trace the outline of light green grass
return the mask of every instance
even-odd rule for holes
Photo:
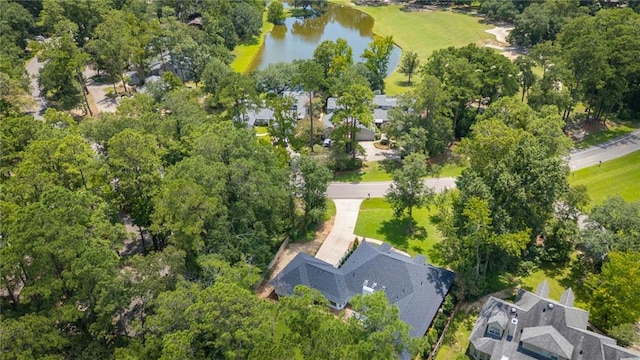
[[[232,53],[236,57],[230,65],[233,70],[240,73],[246,73],[254,59],[262,47],[264,43],[267,32],[268,33],[273,29],[274,25],[266,20],[266,10],[263,17],[263,24],[260,35],[257,38],[256,42],[252,44],[245,44],[236,46]]]
[[[333,181],[344,182],[368,182],[389,181],[393,181],[392,174],[393,172],[400,164],[391,160],[384,160],[382,161],[373,161],[364,163],[362,168],[358,170],[340,172],[334,175]],[[458,165],[452,164],[447,164],[441,167],[438,177],[455,177],[459,176],[464,168]],[[428,176],[425,178],[432,178],[435,176]]]
[[[327,199],[326,202],[326,209],[323,218],[324,222],[329,220],[336,215],[336,208],[335,203],[332,199]]]
[[[598,131],[594,133],[586,135],[583,139],[575,144],[575,147],[579,149],[584,149],[625,135],[635,130],[634,128],[621,124],[612,123],[609,127],[605,130]]]
[[[628,202],[640,200],[640,150],[623,157],[602,163],[602,164],[575,171],[569,175],[569,182],[572,186],[585,185],[590,198],[592,206],[603,202],[608,196],[619,195]]]
[[[255,126],[254,129],[255,130],[257,135],[259,136],[263,136],[268,135],[268,127],[266,126]]]
[[[470,43],[482,44],[484,40],[495,39],[494,35],[484,32],[493,27],[479,22],[480,18],[450,11],[439,11],[405,12],[401,10],[402,6],[398,5],[390,5],[386,6],[354,6],[354,8],[369,14],[375,20],[373,31],[376,35],[383,36],[392,35],[396,44],[404,51],[410,50],[417,53],[423,65],[433,51],[451,46],[458,47],[464,46]],[[396,70],[386,79],[386,94],[398,94],[406,92],[412,88],[405,84],[407,78]],[[339,0],[334,2],[351,6],[349,1]]]
[[[472,311],[467,312],[459,311],[454,318],[448,330],[442,345],[435,359],[438,360],[456,360],[460,355],[464,355],[468,346],[468,340],[478,315]]]
[[[365,162],[362,168],[358,170],[346,171],[338,173],[334,176],[334,181],[345,182],[364,182],[387,181],[392,181],[392,167],[395,162],[391,161],[387,162],[390,166],[385,166],[384,163],[377,161]]]
[[[433,258],[432,254],[433,246],[442,240],[442,236],[431,221],[430,217],[436,213],[435,207],[414,209],[415,231],[412,236],[408,236],[408,219],[395,219],[393,216],[393,211],[388,203],[382,198],[371,198],[363,201],[360,210],[354,233],[359,236],[384,241],[390,244],[396,248],[407,252],[412,255],[419,254],[427,255],[429,258]]]

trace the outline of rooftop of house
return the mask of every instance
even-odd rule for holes
[[[570,287],[563,293],[559,302],[548,298],[549,287],[546,280],[538,286],[535,293],[521,289],[517,295],[514,303],[491,297],[484,303],[470,336],[470,342],[477,350],[491,355],[490,359],[501,359],[518,360],[541,359],[540,355],[529,349],[535,348],[544,350],[559,357],[574,360],[619,360],[625,358],[640,359],[640,355],[616,345],[615,340],[588,330],[588,312],[573,306],[574,294]],[[504,329],[502,336],[497,336],[488,332],[488,325],[495,321]]]
[[[399,106],[398,105],[398,98],[394,97],[389,97],[386,95],[375,95],[372,100],[373,108],[376,109],[387,109]],[[329,97],[327,100],[327,112],[331,112],[337,110],[339,106],[337,102],[338,99],[334,97]]]
[[[389,244],[377,245],[364,241],[353,253],[340,268],[336,268],[325,262],[300,252],[272,281],[278,295],[291,295],[296,285],[304,285],[319,290],[328,300],[338,304],[347,303],[352,297],[363,292],[365,287],[377,291],[384,291],[390,303],[398,306],[401,319],[412,327],[410,334],[414,337],[423,336],[435,316],[441,304],[453,283],[454,272],[427,264],[425,257],[418,255],[413,258],[394,252]]]

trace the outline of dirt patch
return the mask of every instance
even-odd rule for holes
[[[272,286],[267,283],[283,270],[298,253],[305,253],[309,255],[314,256],[331,231],[336,217],[332,217],[332,218],[320,225],[316,231],[314,241],[290,243],[276,262],[273,267],[269,278],[261,283],[256,290],[256,294],[261,298],[268,298],[274,290],[273,286]]]

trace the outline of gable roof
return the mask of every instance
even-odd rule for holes
[[[373,99],[373,103],[375,107],[387,108],[392,107],[396,107],[398,104],[398,99],[395,97],[389,97],[386,95],[375,95]]]
[[[376,291],[383,290],[389,302],[398,306],[401,320],[411,326],[410,336],[419,337],[424,335],[453,283],[454,273],[425,263],[423,256],[412,258],[392,251],[391,245],[385,244],[380,246],[364,241],[347,260],[341,268],[336,268],[323,261],[302,253],[297,255],[271,282],[279,295],[291,295],[296,285],[304,285],[317,289],[329,300],[339,304],[348,302],[354,295],[362,293],[364,281]]]
[[[617,346],[615,340],[588,330],[588,312],[563,303],[569,303],[571,293],[567,292],[561,303],[522,289],[518,292],[514,304],[491,296],[483,305],[470,336],[470,341],[476,345],[481,339],[492,338],[485,334],[489,321],[496,312],[501,311],[505,312],[508,319],[518,318],[517,324],[509,324],[508,327],[515,325],[516,329],[513,338],[508,336],[508,330],[500,339],[496,338],[491,352],[485,352],[493,355],[490,359],[500,359],[501,355],[513,360],[537,359],[532,354],[518,345],[522,341],[573,360],[620,360],[624,358],[640,358],[640,354]],[[545,283],[537,288],[544,294]]]
[[[538,348],[547,350],[551,353],[559,355],[565,358],[571,358],[573,351],[573,345],[570,343],[552,326],[546,325],[548,326],[530,327],[523,329],[520,339],[523,343],[531,344]]]

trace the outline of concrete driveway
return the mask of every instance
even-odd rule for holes
[[[354,230],[358,217],[360,206],[364,199],[340,199],[334,200],[336,207],[336,214],[334,224],[331,231],[316,254],[315,257],[337,267],[341,259],[347,251],[350,243],[355,239]]]
[[[111,113],[116,112],[118,104],[117,100],[109,98],[106,91],[108,88],[112,88],[113,85],[109,83],[96,83],[92,78],[97,75],[97,72],[87,67],[83,73],[84,76],[87,81],[87,87],[99,112],[109,112]]]
[[[377,161],[394,159],[399,159],[399,156],[397,155],[395,150],[381,150],[376,148],[373,141],[360,141],[359,143],[365,151],[364,161]]]
[[[27,63],[26,68],[30,81],[31,91],[31,95],[34,101],[33,107],[28,110],[34,113],[33,114],[34,118],[39,120],[42,119],[46,104],[44,99],[41,94],[38,81],[39,73],[44,64],[43,62],[39,62],[37,56],[35,56]]]

